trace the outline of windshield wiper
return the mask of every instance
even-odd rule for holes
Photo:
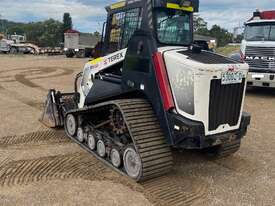
[[[171,16],[167,17],[167,18],[163,20],[158,23],[158,28],[163,22],[168,21],[168,20],[173,18],[173,16]]]

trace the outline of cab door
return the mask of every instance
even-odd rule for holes
[[[122,49],[127,48],[128,44],[128,42],[135,31],[141,27],[142,13],[142,9],[140,8],[131,8],[133,9],[124,10],[116,12],[110,15],[108,18],[106,33],[105,40],[105,55],[111,53],[118,51]]]

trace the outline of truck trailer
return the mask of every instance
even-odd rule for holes
[[[31,43],[27,43],[26,36],[22,35],[18,35],[14,34],[15,35],[8,35],[7,39],[6,37],[5,39],[3,35],[1,39],[0,40],[0,52],[5,53],[16,54],[20,53],[27,54],[39,54],[39,47]]]
[[[99,39],[94,35],[90,33],[81,33],[78,31],[70,29],[64,33],[64,47],[65,55],[69,58],[71,58],[75,56],[80,58],[87,57],[91,57],[96,46],[99,41]]]

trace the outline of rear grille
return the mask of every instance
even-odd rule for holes
[[[275,57],[275,47],[257,47],[247,46],[246,49],[245,55],[248,57],[259,57],[259,58],[263,57],[267,57],[267,58],[271,57]],[[246,61],[249,65],[251,70],[256,69],[261,69],[274,70],[275,72],[275,60],[267,60],[257,59],[249,60],[251,59],[246,59]]]
[[[223,85],[221,84],[221,80],[213,80],[211,81],[209,109],[209,131],[216,130],[220,125],[227,124],[231,126],[237,126],[239,118],[242,104],[245,84],[245,79],[243,79],[242,83],[237,84]]]
[[[271,57],[275,56],[275,47],[259,47],[247,46],[246,49],[246,55],[248,56],[252,55],[250,56],[260,56],[258,57],[266,56]]]

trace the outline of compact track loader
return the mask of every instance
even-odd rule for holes
[[[83,72],[77,75],[75,81],[75,92],[68,94],[50,90],[41,121],[51,127],[64,127],[68,136],[85,149],[119,172],[127,175],[136,181],[144,181],[165,174],[171,170],[173,163],[171,148],[192,149],[206,150],[208,154],[216,156],[226,156],[234,153],[240,149],[241,139],[245,136],[250,120],[250,115],[243,111],[248,65],[230,59],[204,50],[193,44],[193,12],[197,12],[199,8],[199,0],[127,0],[106,7],[108,14],[101,50],[101,57],[87,63],[84,68]]]

